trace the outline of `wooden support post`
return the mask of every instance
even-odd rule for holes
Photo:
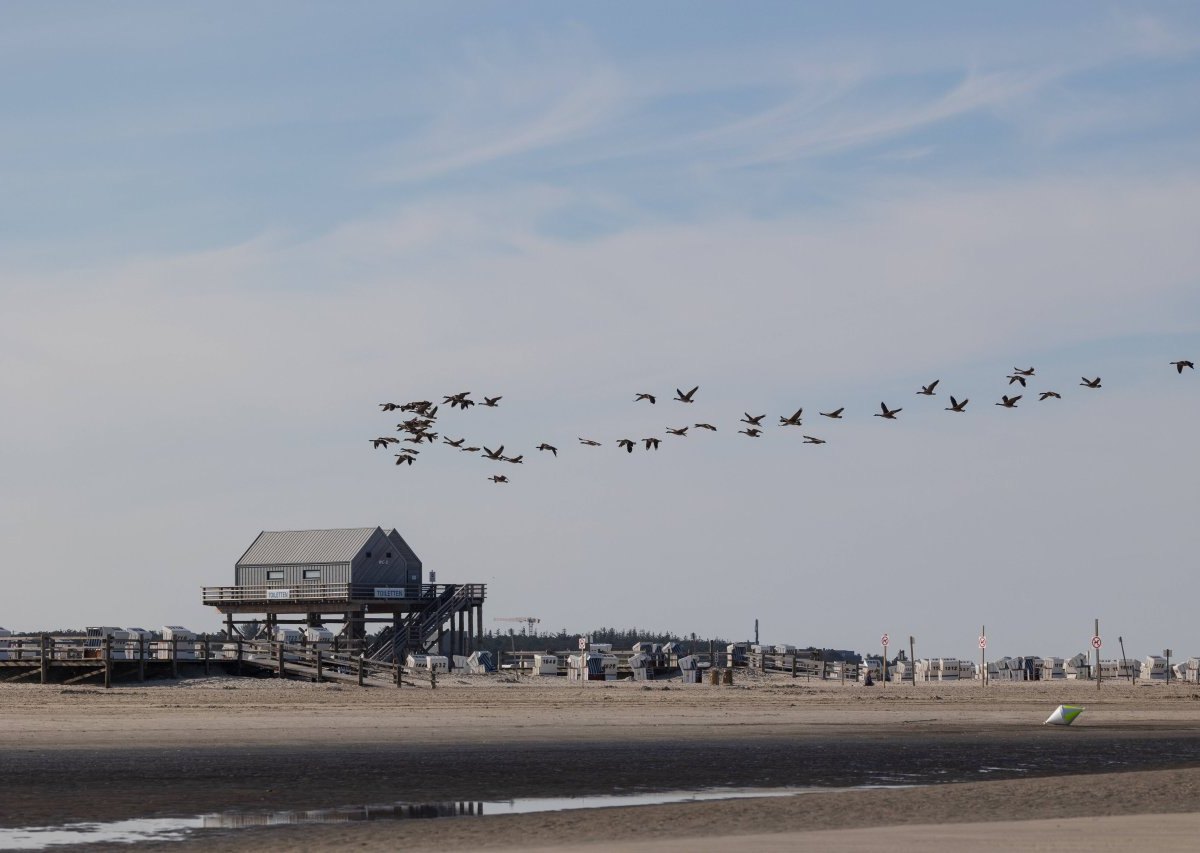
[[[397,688],[402,687],[403,667],[398,657],[395,661],[395,683]]]
[[[321,683],[323,674],[322,663],[322,651],[318,646],[315,651],[316,679],[315,679],[317,683]]]
[[[791,677],[795,680],[797,673],[797,655],[793,652],[791,659]]]
[[[105,635],[103,642],[104,683],[104,687],[107,689],[111,688],[112,680],[112,635]]]
[[[145,682],[145,639],[143,634],[139,632],[138,643],[138,677],[141,682]]]
[[[277,645],[277,677],[283,679],[285,675],[284,643],[280,641]]]
[[[206,677],[210,675],[210,663],[211,651],[209,635],[205,634],[203,641],[203,651],[204,669]]]
[[[364,686],[364,657],[360,654],[357,661],[357,682],[359,687]]]
[[[236,653],[237,657],[236,666],[236,672],[238,676],[242,675],[243,647],[243,642],[240,635],[236,642]]]
[[[178,637],[173,636],[171,642],[171,668],[172,678],[178,679]]]
[[[912,683],[914,687],[916,686],[915,653],[915,643],[914,638],[911,634],[909,638],[910,646],[910,665],[912,669]]]
[[[42,633],[39,640],[40,662],[40,682],[44,684],[48,683],[49,679],[50,660],[51,648],[48,636]]]

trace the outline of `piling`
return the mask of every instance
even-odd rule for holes
[[[112,635],[105,635],[103,642],[104,689],[111,689],[112,681],[112,657],[111,653]]]
[[[42,684],[48,683],[49,679],[50,658],[49,653],[50,648],[49,637],[45,634],[40,635],[40,680]]]

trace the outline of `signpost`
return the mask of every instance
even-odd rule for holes
[[[884,687],[886,687],[887,677],[887,649],[890,639],[888,634],[884,633],[881,638],[881,643],[883,650],[881,672],[881,681]]]
[[[1166,674],[1167,684],[1169,685],[1171,678],[1171,668],[1170,661],[1172,650],[1168,648],[1163,650],[1163,655],[1166,660]]]
[[[986,666],[986,649],[987,645],[986,626],[982,626],[980,635],[978,640],[979,644],[981,659],[980,667],[981,679],[981,686],[987,686],[988,674]]]
[[[1100,650],[1102,646],[1102,642],[1099,631],[1099,620],[1096,619],[1094,625],[1094,634],[1091,641],[1092,646],[1095,651],[1095,671],[1097,688],[1099,691],[1101,684]]]
[[[910,665],[912,669],[912,682],[915,688],[916,683],[915,660],[915,645],[914,638],[911,634],[909,638],[910,650]]]

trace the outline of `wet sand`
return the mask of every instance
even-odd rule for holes
[[[482,800],[719,787],[922,785],[903,789],[839,790],[786,798],[631,807],[585,813],[555,813],[211,831],[184,843],[158,844],[143,849],[393,849],[402,837],[405,849],[514,849],[623,844],[622,849],[670,850],[674,839],[689,839],[688,849],[758,849],[790,836],[842,831],[846,846],[876,826],[988,824],[977,833],[991,837],[999,821],[1200,812],[1200,737],[1200,687],[1108,684],[1098,693],[1091,684],[926,684],[877,688],[751,677],[733,688],[671,684],[572,685],[551,681],[450,676],[438,688],[358,688],[246,679],[212,679],[100,689],[34,685],[0,687],[0,765],[7,781],[0,825],[23,826],[226,811],[318,808],[373,803]],[[1071,728],[1041,726],[1050,709],[1062,701],[1078,702],[1089,709]],[[1066,835],[1076,839],[1095,830],[1067,823]]]

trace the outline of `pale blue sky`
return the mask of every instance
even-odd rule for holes
[[[1074,653],[1097,615],[1145,653],[1167,645],[1189,654],[1191,617],[1177,593],[1194,588],[1197,379],[1175,374],[1165,362],[1200,355],[1197,223],[1200,212],[1200,14],[1193,4],[634,4],[152,3],[9,3],[0,10],[0,394],[6,402],[0,540],[14,608],[0,607],[0,625],[19,629],[83,623],[216,624],[198,602],[198,586],[229,582],[235,559],[260,529],[398,524],[439,577],[492,583],[491,615],[536,614],[556,629],[633,624],[741,636],[761,617],[767,640],[868,648],[882,630],[917,634],[930,654],[970,654],[979,622],[1000,630],[996,653]],[[375,405],[469,389],[506,395],[502,409],[449,419],[448,432],[528,450],[545,439],[563,447],[557,463],[530,456],[506,490],[485,483],[483,461],[431,451],[400,472],[365,442],[394,424]],[[733,433],[742,410],[780,414],[846,404],[847,423],[812,425],[830,444],[803,448],[775,429],[755,446]],[[639,438],[694,419],[721,420],[723,432],[645,456],[576,450],[575,435]],[[1066,398],[1053,410],[1028,396],[1016,413],[994,408],[1008,369],[1033,363]],[[703,386],[696,409],[632,407],[632,392]],[[962,419],[912,392],[939,376],[942,392],[973,398]],[[906,407],[896,425],[869,417],[881,398]],[[1104,374],[1105,390],[1086,396],[1078,374]],[[57,592],[76,583],[88,593],[62,602]],[[69,529],[76,548],[47,547]]]

